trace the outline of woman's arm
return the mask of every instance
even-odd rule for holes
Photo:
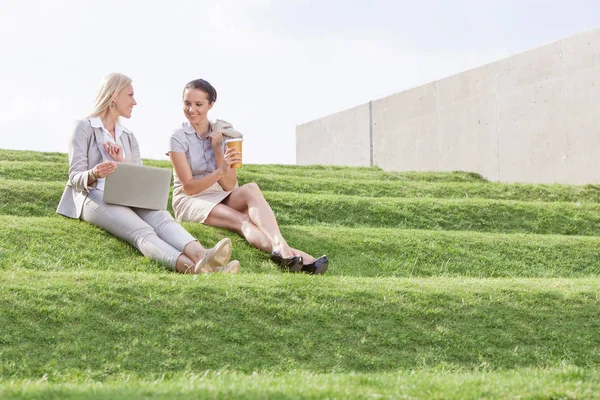
[[[238,162],[241,162],[238,152],[234,152],[233,149],[227,149],[223,152],[222,137],[222,132],[219,131],[211,133],[211,143],[215,156],[216,164],[218,169],[222,169],[224,173],[223,177],[219,179],[219,182],[225,191],[229,191],[233,190],[237,181],[236,168],[231,168],[231,164]]]
[[[185,153],[170,151],[169,156],[174,169],[182,185],[184,192],[189,195],[194,195],[207,189],[222,178],[225,174],[223,169],[219,168],[208,175],[194,180],[190,166]]]
[[[91,126],[87,130],[89,123],[86,119],[77,124],[70,139],[68,152],[69,162],[69,180],[74,189],[81,192],[89,192],[95,185],[96,180],[92,175],[93,168],[90,169],[88,165],[88,144],[91,139],[92,130]]]
[[[129,144],[129,153],[126,158],[124,155],[123,148],[120,144],[107,141],[104,144],[104,148],[107,153],[111,159],[117,162],[125,162],[137,165],[143,165],[141,158],[138,141],[135,136],[131,133],[128,132],[124,134],[126,138],[120,140],[127,140]]]
[[[140,152],[139,145],[135,135],[129,133],[130,137],[130,141],[131,153],[132,163],[138,165],[143,165]],[[130,158],[129,156],[128,159]]]
[[[69,149],[68,153],[69,159],[69,180],[74,189],[81,192],[87,192],[96,187],[97,179],[104,178],[114,171],[116,167],[116,163],[111,161],[101,163],[95,166],[90,169],[88,163],[88,153],[89,143],[93,131],[87,120],[83,120],[78,123],[74,130],[69,142]]]

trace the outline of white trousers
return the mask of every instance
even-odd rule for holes
[[[168,211],[151,210],[103,203],[103,192],[99,190],[92,190],[84,203],[81,219],[104,230],[136,247],[142,254],[155,260],[171,269],[175,270],[177,260],[181,255],[185,246],[196,239],[181,226],[171,215]]]

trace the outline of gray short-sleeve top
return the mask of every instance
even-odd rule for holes
[[[206,176],[217,169],[215,154],[212,148],[211,140],[209,138],[203,139],[199,136],[189,122],[184,122],[180,128],[176,129],[170,138],[169,151],[185,153],[194,178]],[[180,189],[181,183],[176,173],[174,171],[174,189]],[[212,126],[209,126],[209,134],[212,130]],[[224,142],[222,147],[225,148]]]

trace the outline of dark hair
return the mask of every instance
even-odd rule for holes
[[[205,80],[201,79],[196,79],[188,82],[184,88],[184,92],[188,89],[193,89],[202,91],[206,93],[208,97],[209,103],[214,103],[217,99],[217,94],[216,90],[210,83]]]

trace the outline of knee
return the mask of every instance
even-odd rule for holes
[[[260,196],[262,196],[262,193],[257,183],[251,182],[252,183],[247,183],[242,186],[241,189],[243,189],[245,193],[253,197]]]
[[[137,248],[143,252],[144,245],[149,237],[153,235],[158,236],[155,230],[148,226],[148,227],[139,228],[131,232],[131,243]]]
[[[162,232],[167,232],[169,228],[174,226],[178,226],[179,224],[170,214],[168,211],[158,211],[157,214],[158,218],[155,219],[151,225],[160,237]]]

